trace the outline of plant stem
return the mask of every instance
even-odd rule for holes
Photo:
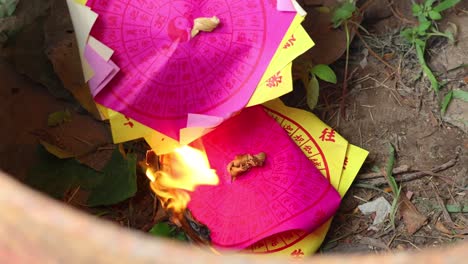
[[[346,37],[346,51],[345,68],[343,80],[342,91],[342,100],[340,106],[340,113],[344,119],[346,115],[345,111],[345,107],[347,91],[347,83],[348,79],[347,77],[348,73],[349,55],[350,36],[349,31],[348,24],[348,20],[344,22]]]

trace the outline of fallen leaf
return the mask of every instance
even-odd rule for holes
[[[100,121],[101,117],[88,86],[84,80],[78,48],[75,36],[73,33],[73,26],[68,12],[66,1],[55,1],[51,8],[50,13],[44,24],[45,52],[53,67],[53,69],[65,87],[82,106],[97,119]]]
[[[32,133],[39,138],[41,144],[52,154],[60,158],[67,158],[74,157],[82,163],[96,170],[101,171],[110,159],[114,148],[108,125],[102,122],[97,121],[88,115],[79,115],[71,112],[71,117],[69,122],[63,123],[59,126],[36,130]]]
[[[47,152],[44,148],[40,147],[38,150],[39,162],[29,170],[28,175],[25,182],[34,188],[44,192],[58,199],[62,199],[67,191],[79,187],[83,190],[89,192],[86,204],[90,206],[107,205],[114,204],[124,200],[134,195],[137,189],[136,176],[136,154],[128,154],[126,159],[122,156],[117,148],[114,148],[111,159],[106,165],[102,172],[97,171],[81,164],[74,159],[60,159]]]
[[[442,222],[438,220],[435,225],[435,229],[442,233],[449,235],[453,235],[453,234]]]
[[[359,210],[364,214],[366,215],[368,214],[375,213],[375,217],[372,225],[375,226],[380,224],[384,222],[385,219],[390,212],[391,210],[391,206],[389,202],[383,197],[380,197],[372,201],[358,206]]]
[[[63,159],[75,157],[75,154],[72,153],[62,149],[55,145],[49,143],[43,140],[39,140],[40,143],[48,152],[61,159]]]
[[[54,127],[66,122],[70,122],[72,117],[70,111],[67,109],[63,111],[57,111],[50,114],[49,113],[47,124],[48,122],[48,126],[53,127]]]
[[[342,28],[334,29],[331,22],[334,12],[323,12],[317,11],[317,7],[313,5],[304,7],[308,14],[302,24],[305,29],[314,41],[315,46],[299,57],[296,61],[300,62],[302,61],[311,62],[315,65],[320,64],[330,65],[341,57],[346,50],[346,33]],[[331,1],[322,1],[323,7],[327,7],[331,9],[337,5],[337,0]],[[352,30],[350,36],[350,42],[354,37],[354,30]],[[360,23],[360,21],[356,21],[355,22]]]
[[[407,195],[401,195],[400,198],[400,202],[399,211],[402,217],[406,227],[407,231],[410,235],[414,234],[417,231],[424,225],[427,223],[427,217],[421,214],[414,205],[406,196]]]
[[[132,153],[128,154],[126,158],[123,157],[117,148],[113,151],[111,159],[103,170],[103,177],[100,183],[93,188],[90,194],[87,202],[88,206],[110,205],[124,200],[134,195],[137,191],[136,172],[136,155]]]
[[[36,189],[46,193],[57,199],[62,199],[66,191],[77,186],[90,187],[93,185],[93,181],[99,181],[100,176],[101,174],[79,163],[73,159],[60,159],[51,154],[41,146],[37,151],[38,155],[38,163],[28,171],[25,181],[27,184]]]

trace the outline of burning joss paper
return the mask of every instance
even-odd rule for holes
[[[287,107],[278,101],[270,101],[292,90],[291,61],[314,45],[300,24],[305,14],[294,0],[266,0],[236,1],[214,0],[192,1],[147,0],[137,1],[107,0],[67,0],[75,29],[85,79],[103,117],[109,118],[115,143],[144,137],[153,150],[147,153],[147,175],[151,182],[151,187],[171,215],[171,220],[188,231],[188,236],[198,243],[211,243],[215,248],[240,250],[253,253],[285,254],[297,259],[316,250],[323,240],[342,197],[353,181],[368,152],[351,145],[333,129],[324,124],[310,113]]]
[[[275,234],[290,230],[301,230],[310,232],[328,220],[335,212],[338,207],[340,200],[339,194],[294,143],[285,131],[275,121],[272,117],[268,116],[263,107],[259,106],[245,109],[238,115],[226,121],[214,130],[201,138],[211,167],[216,170],[219,180],[218,185],[200,186],[190,193],[191,198],[188,207],[196,219],[204,224],[210,229],[212,242],[215,247],[230,249],[241,249],[249,246],[260,240]],[[244,153],[262,153],[266,156],[263,166],[253,168],[235,180],[231,182],[231,174],[226,167],[236,155]]]

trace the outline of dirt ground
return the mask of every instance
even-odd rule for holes
[[[465,239],[468,232],[468,155],[468,121],[467,102],[454,100],[444,116],[440,112],[440,103],[444,94],[453,89],[468,90],[467,82],[468,68],[459,66],[468,63],[468,3],[461,3],[456,10],[447,11],[439,25],[443,29],[455,24],[457,29],[456,44],[438,39],[429,42],[427,59],[431,68],[438,74],[438,79],[448,81],[439,95],[433,92],[427,79],[423,78],[414,50],[404,43],[398,32],[412,20],[409,1],[394,1],[393,12],[377,3],[369,9],[362,25],[370,34],[362,34],[365,43],[356,36],[351,46],[348,92],[343,98],[341,85],[344,68],[343,57],[331,65],[339,77],[338,85],[322,84],[319,104],[314,112],[353,144],[368,150],[370,154],[355,183],[345,197],[322,248],[321,252],[358,252],[415,249],[453,243]],[[73,46],[73,34],[58,37],[52,24],[60,23],[70,28],[69,21],[57,21],[40,15],[48,14],[45,10],[38,16],[46,20],[44,29],[26,22],[23,31],[16,35],[15,42],[6,44],[0,49],[0,120],[3,128],[0,132],[0,168],[20,179],[24,178],[29,167],[36,162],[37,137],[31,132],[47,128],[47,117],[49,113],[68,108],[94,131],[100,131],[99,136],[108,133],[108,125],[97,121],[78,103],[72,99],[69,92],[60,88],[62,83],[74,83],[74,79],[55,75],[53,67],[62,59],[74,57],[60,48]],[[363,215],[356,207],[382,196],[391,203],[393,198],[387,187],[364,179],[370,173],[385,167],[389,156],[389,142],[396,148],[396,167],[402,170],[397,176],[403,178],[415,172],[422,172],[423,176],[400,184],[403,195],[410,196],[411,212],[419,212],[425,219],[414,232],[408,232],[408,225],[415,224],[416,220],[401,217],[401,212],[397,213],[394,230],[388,220],[379,226],[371,227],[375,214]],[[74,206],[117,222],[121,225],[148,231],[156,220],[164,217],[150,192],[144,175],[138,175],[138,191],[136,196],[117,205],[96,209],[90,209],[68,200]],[[294,91],[282,98],[287,104],[306,109],[304,88],[296,81]],[[61,51],[63,56],[58,58],[51,55],[53,49],[32,49],[35,44],[52,42],[55,38],[61,38],[61,44],[52,47]],[[369,47],[394,68],[389,68],[369,53]],[[84,135],[86,141],[107,140],[91,135]],[[461,212],[448,212],[443,208],[461,208]],[[49,31],[46,39],[39,32]],[[345,105],[345,112],[340,112],[340,105]],[[26,60],[35,60],[30,66]],[[315,17],[309,13],[308,19]],[[48,66],[34,67],[39,64]]]

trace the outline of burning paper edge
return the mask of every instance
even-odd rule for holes
[[[147,163],[148,167],[146,171],[146,175],[150,180],[150,185],[155,194],[160,198],[165,209],[179,217],[184,213],[190,200],[190,196],[188,192],[194,191],[198,186],[207,185],[215,185],[219,184],[219,178],[215,170],[211,168],[208,158],[205,152],[199,149],[186,145],[177,148],[172,152],[160,157],[160,168],[154,169],[148,160],[148,153],[147,156]],[[153,159],[158,159],[154,152],[152,158]]]

